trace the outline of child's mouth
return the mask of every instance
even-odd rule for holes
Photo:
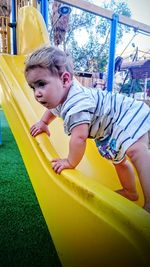
[[[40,104],[47,108],[49,108],[49,106],[48,102],[44,101],[38,101]]]
[[[40,101],[40,105],[41,104],[45,106],[45,105],[48,103],[44,101]]]

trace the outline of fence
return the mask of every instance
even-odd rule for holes
[[[10,21],[9,17],[1,16],[0,17],[0,53],[10,53],[10,30],[9,25],[8,27]]]
[[[18,9],[25,6],[32,6],[37,7],[37,1],[35,0],[19,0],[15,1],[18,3],[16,3],[17,9]]]

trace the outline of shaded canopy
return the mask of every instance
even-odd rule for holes
[[[121,66],[120,71],[127,70],[131,71],[130,72],[131,78],[134,79],[143,79],[150,78],[150,59],[146,60],[143,60],[134,62],[122,63]]]

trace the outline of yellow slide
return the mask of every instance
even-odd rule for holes
[[[47,32],[41,16],[36,9],[29,7],[25,7],[20,10],[17,32],[18,49],[19,55],[15,56],[9,55],[0,55],[0,94],[2,106],[19,148],[36,194],[41,208],[60,259],[64,267],[75,267],[126,266],[149,266],[150,260],[150,215],[140,207],[143,205],[143,194],[137,177],[137,185],[140,196],[138,203],[132,202],[122,197],[113,191],[121,187],[114,169],[110,162],[100,157],[93,141],[89,140],[85,156],[76,170],[64,170],[61,175],[54,174],[50,162],[53,157],[64,157],[67,155],[69,138],[64,134],[62,121],[59,119],[55,120],[50,127],[51,135],[50,139],[45,133],[33,138],[29,135],[29,129],[32,124],[39,120],[44,111],[43,107],[34,100],[33,93],[26,83],[23,72],[24,66],[25,55],[41,44],[49,42]]]

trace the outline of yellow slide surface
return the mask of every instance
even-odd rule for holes
[[[150,215],[141,207],[143,204],[143,194],[137,177],[137,185],[140,197],[139,201],[135,203],[124,198],[114,192],[117,189],[121,188],[113,166],[110,162],[100,157],[93,141],[89,140],[87,146],[86,153],[82,161],[76,170],[64,170],[61,175],[55,174],[51,167],[51,159],[55,157],[66,157],[68,150],[68,144],[69,138],[63,133],[63,124],[60,119],[56,119],[50,126],[51,137],[50,138],[44,133],[34,138],[30,136],[29,129],[32,124],[39,120],[44,111],[43,107],[34,100],[33,93],[26,83],[24,76],[24,67],[25,55],[41,44],[48,42],[48,37],[43,20],[36,9],[29,7],[25,7],[20,10],[19,25],[17,29],[19,55],[15,56],[9,55],[0,55],[0,95],[2,106],[21,153],[41,208],[60,259],[64,267],[72,267],[129,266],[149,266],[150,260]]]

